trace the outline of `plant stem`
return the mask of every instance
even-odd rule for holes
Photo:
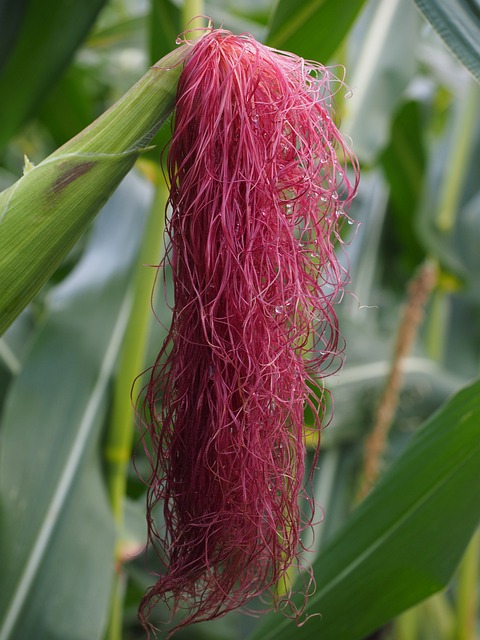
[[[480,528],[474,535],[466,551],[459,569],[458,578],[458,584],[456,602],[456,627],[455,640],[476,640],[476,624],[479,592],[478,587],[480,556]]]
[[[402,379],[402,366],[404,358],[408,355],[413,345],[419,325],[422,319],[424,307],[436,282],[437,272],[436,267],[430,262],[426,262],[412,280],[409,285],[408,298],[398,331],[390,372],[377,408],[375,423],[365,445],[364,462],[360,488],[357,496],[358,500],[364,498],[372,488],[378,476],[381,459],[385,447],[389,429],[396,410]]]
[[[165,186],[158,188],[146,228],[144,241],[140,254],[138,266],[133,285],[134,294],[131,314],[124,341],[114,393],[111,427],[108,433],[105,453],[108,466],[107,478],[110,498],[116,522],[121,523],[123,515],[123,504],[125,493],[127,472],[130,461],[134,428],[134,408],[132,404],[132,382],[141,370],[143,364],[151,315],[150,301],[156,270],[144,266],[157,264],[163,240],[164,214],[167,194]]]
[[[132,309],[124,340],[114,392],[111,423],[106,438],[105,456],[107,467],[107,483],[112,510],[119,534],[119,538],[115,552],[117,568],[112,596],[111,615],[107,640],[121,640],[123,598],[124,591],[122,570],[123,558],[123,544],[122,535],[124,502],[126,493],[127,477],[131,456],[134,431],[134,408],[132,401],[136,391],[132,388],[132,382],[142,369],[148,337],[151,314],[150,303],[156,270],[144,266],[157,264],[163,241],[164,213],[167,195],[166,185],[158,186],[147,226],[132,287],[133,291]]]
[[[413,607],[405,612],[395,620],[394,635],[394,640],[416,640],[418,634],[419,620],[419,614],[420,612],[419,607]]]
[[[125,588],[125,577],[119,566],[114,575],[110,605],[109,620],[107,630],[105,636],[105,640],[122,640],[123,620],[123,607]]]
[[[446,234],[451,234],[455,226],[455,220],[458,215],[464,183],[475,142],[471,132],[475,130],[480,102],[480,91],[477,84],[471,81],[456,117],[453,135],[453,142],[449,162],[445,172],[446,180],[439,199],[440,205],[437,220],[438,229]],[[456,601],[455,640],[475,640],[476,613],[478,594],[478,583],[480,548],[480,534],[477,530],[460,564],[458,576],[458,588]],[[427,336],[427,351],[430,357],[439,362],[443,360],[448,329],[449,288],[440,285],[434,295],[431,308]]]
[[[184,0],[182,11],[182,24],[184,29],[198,29],[204,27],[205,19],[202,17],[204,13],[204,4],[203,0]],[[198,35],[192,34],[192,38],[198,37]]]

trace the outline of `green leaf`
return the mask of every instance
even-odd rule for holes
[[[151,11],[149,23],[150,31],[150,58],[153,63],[169,51],[182,29],[181,20],[181,12],[175,4],[170,0],[152,0],[150,4],[151,6]]]
[[[183,58],[190,49],[186,46],[172,52],[156,65],[119,101],[85,130],[35,167],[27,165],[24,176],[0,195],[0,334],[5,329],[40,289],[88,226],[173,108],[177,81],[181,71]]]
[[[53,85],[69,62],[78,46],[84,39],[106,0],[86,0],[82,2],[70,2],[66,0],[31,0],[26,3],[18,3],[24,7],[15,43],[11,47],[0,75],[0,121],[2,125],[0,129],[0,147],[2,147],[32,113],[39,102]],[[4,23],[8,28],[10,23]]]
[[[133,265],[137,258],[151,193],[143,181],[130,174],[98,218],[85,253],[77,266],[63,282],[50,292],[48,316],[19,375],[11,387],[3,417],[0,468],[0,492],[2,523],[2,544],[0,548],[0,640],[20,638],[91,640],[100,638],[105,622],[113,566],[114,548],[113,521],[100,474],[101,464],[97,454],[98,440],[108,406],[110,380],[130,309],[129,282]]]
[[[477,0],[470,0],[466,2],[462,0],[415,0],[418,7],[452,52],[467,68],[480,82],[480,6]]]
[[[10,51],[15,42],[25,11],[27,0],[3,0],[0,4],[0,73],[10,52]]]
[[[360,640],[399,613],[446,586],[466,546],[480,519],[480,473],[480,380],[459,392],[416,433],[407,449],[389,470],[383,480],[351,517],[345,526],[321,552],[314,564],[316,591],[309,599],[305,614],[312,616],[301,628],[296,629],[292,621],[280,615],[269,615],[251,640],[289,640],[293,636],[298,639],[347,640]],[[304,601],[295,599],[298,606]]]
[[[419,207],[423,193],[426,156],[423,124],[420,103],[413,101],[409,101],[402,105],[391,125],[390,143],[381,156],[380,160],[388,182],[392,207],[389,223],[384,230],[384,244],[389,257],[398,256],[392,263],[402,268],[401,277],[393,268],[388,275],[400,282],[405,280],[405,274],[410,274],[426,256],[416,234]]]
[[[276,48],[291,51],[307,59],[314,59],[326,63],[339,47],[363,5],[365,0],[297,0],[293,2],[289,0],[278,0],[270,20],[267,38],[267,44]]]

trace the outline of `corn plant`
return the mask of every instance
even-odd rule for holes
[[[324,640],[475,640],[478,636],[478,594],[480,494],[479,270],[480,210],[479,180],[480,22],[474,4],[443,0],[323,0],[181,3],[172,1],[10,2],[0,6],[0,478],[0,640],[55,639],[76,640],[165,637],[253,640],[320,637]]]

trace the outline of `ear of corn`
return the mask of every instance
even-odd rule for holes
[[[140,81],[112,107],[87,128],[35,167],[26,159],[23,176],[12,186],[0,194],[0,334],[5,330],[45,283],[85,230],[173,109],[177,83],[185,58],[191,47],[183,46],[166,56],[147,72]]]

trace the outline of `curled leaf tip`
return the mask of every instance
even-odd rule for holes
[[[236,36],[225,30],[212,30],[193,46],[178,83],[174,131],[168,158],[171,208],[167,223],[168,244],[162,269],[171,269],[175,291],[171,327],[150,374],[142,406],[146,448],[152,467],[148,490],[149,539],[165,564],[165,570],[141,601],[140,617],[146,626],[150,610],[160,599],[185,616],[178,627],[223,615],[269,590],[274,600],[283,599],[297,618],[301,613],[290,600],[290,589],[281,597],[276,587],[299,557],[301,531],[312,524],[315,505],[305,486],[313,471],[305,468],[304,408],[308,405],[313,415],[313,431],[321,430],[324,407],[322,387],[315,381],[334,370],[340,354],[338,321],[333,307],[341,297],[347,275],[334,250],[358,183],[358,163],[334,124],[332,94],[340,83],[326,67],[259,44],[248,34]],[[300,497],[308,512],[299,509]]]

